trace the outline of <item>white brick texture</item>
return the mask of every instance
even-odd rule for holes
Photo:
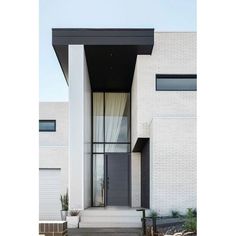
[[[150,137],[150,190],[150,207],[158,210],[161,215],[169,215],[171,210],[177,210],[184,212],[189,207],[196,207],[196,92],[190,91],[156,91],[156,74],[196,74],[196,33],[192,32],[163,32],[155,34],[154,45],[152,55],[138,55],[134,75],[131,94],[132,98],[132,149],[138,138]],[[133,196],[137,196],[139,194],[132,192]]]
[[[151,208],[157,210],[162,215],[169,215],[172,210],[177,210],[182,213],[186,212],[187,208],[196,208],[196,118],[156,118],[152,120],[151,129],[151,150],[150,154],[151,164],[150,166],[152,175],[150,184],[152,197],[151,202]]]
[[[61,168],[61,175],[60,184],[61,194],[65,194],[68,187],[68,102],[39,102],[39,119],[46,120],[52,119],[56,120],[56,132],[39,132],[39,168]]]

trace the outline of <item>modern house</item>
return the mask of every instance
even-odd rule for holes
[[[89,227],[95,224],[95,218],[102,220],[102,216],[119,216],[116,223],[121,226],[130,225],[128,219],[133,217],[133,224],[140,224],[135,208],[140,207],[157,210],[160,215],[169,215],[173,209],[183,213],[188,208],[196,208],[196,48],[196,32],[154,32],[154,29],[52,29],[52,43],[59,62],[69,87],[69,103],[40,103],[40,118],[41,126],[54,132],[40,132],[40,219],[55,219],[60,216],[59,194],[64,194],[68,187],[69,197],[69,209],[82,209],[81,227]],[[48,208],[52,201],[55,205],[53,209]],[[110,226],[103,222],[102,226]],[[127,222],[121,222],[121,217]]]

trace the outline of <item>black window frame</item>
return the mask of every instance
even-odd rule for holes
[[[40,119],[42,120],[39,120],[39,132],[56,132],[56,120],[49,120],[51,119],[44,120]],[[54,126],[53,125],[53,129],[47,130],[49,129],[40,129],[40,123],[46,123],[47,122],[52,122]]]
[[[155,87],[156,91],[197,91],[197,75],[195,74],[156,74],[156,78],[155,84],[156,82]],[[170,89],[162,88],[158,88],[157,85],[157,80],[161,80],[162,79],[166,79],[164,80],[173,79],[179,79],[187,80],[185,79],[195,80],[196,85],[194,89],[190,89],[176,88]]]

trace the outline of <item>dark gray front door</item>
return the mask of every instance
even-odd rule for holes
[[[106,154],[106,205],[109,206],[128,206],[129,204],[129,177],[130,155],[126,153],[113,153],[111,154]]]

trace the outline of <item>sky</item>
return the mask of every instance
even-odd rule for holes
[[[155,31],[196,31],[196,0],[39,0],[39,76],[39,101],[68,101],[68,87],[56,56],[51,43],[52,39],[51,29],[54,28],[138,28],[155,28]]]

